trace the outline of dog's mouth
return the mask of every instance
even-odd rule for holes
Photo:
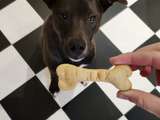
[[[68,56],[69,60],[71,60],[73,62],[80,62],[84,59],[86,58],[84,57],[76,59],[72,58]]]

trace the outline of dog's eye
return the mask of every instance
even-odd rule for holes
[[[90,16],[88,19],[89,22],[94,23],[96,22],[96,16]]]
[[[64,20],[68,20],[69,17],[67,17],[69,16],[63,13],[59,15],[61,16],[60,17]]]
[[[66,15],[62,15],[62,16],[64,20],[68,19],[68,16]]]

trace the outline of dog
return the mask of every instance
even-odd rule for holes
[[[50,92],[54,94],[55,92],[59,92],[58,82],[58,78],[56,74],[56,69],[58,65],[65,63],[73,64],[77,66],[81,65],[82,64],[90,64],[95,55],[95,42],[93,38],[93,36],[98,30],[100,25],[100,21],[103,14],[114,2],[119,2],[123,4],[127,4],[127,0],[43,0],[51,11],[51,13],[45,22],[42,29],[42,41],[41,39],[42,54],[44,62],[49,69],[51,76],[51,83],[49,89]]]

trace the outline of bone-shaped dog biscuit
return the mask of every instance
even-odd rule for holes
[[[74,88],[75,88],[76,84],[81,81],[91,81],[104,82],[108,82],[112,84],[117,88],[120,90],[128,90],[132,88],[132,85],[128,78],[129,77],[131,76],[132,72],[131,68],[129,66],[125,65],[120,65],[116,66],[112,69],[108,70],[104,69],[93,69],[81,68],[73,65],[67,64],[62,64],[58,66],[56,70],[58,77],[59,81],[58,84],[60,89],[63,90],[70,90]]]

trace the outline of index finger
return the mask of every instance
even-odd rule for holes
[[[137,52],[122,54],[115,57],[110,58],[110,62],[115,65],[120,64],[136,65],[137,66],[152,66],[157,69],[160,69],[160,52],[151,52],[147,51],[149,52]]]

